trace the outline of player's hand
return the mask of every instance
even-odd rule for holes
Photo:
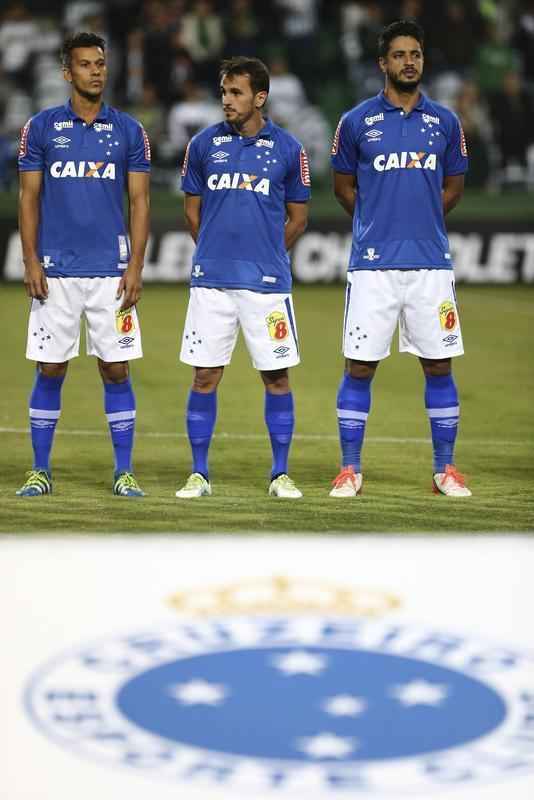
[[[46,277],[41,263],[36,259],[25,264],[24,283],[26,290],[28,296],[39,300],[45,300],[48,296],[48,286]]]
[[[141,268],[130,263],[121,278],[117,291],[117,299],[123,296],[122,303],[120,309],[122,311],[136,305],[140,298],[142,290],[142,281]]]

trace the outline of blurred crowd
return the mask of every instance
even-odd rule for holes
[[[153,180],[160,185],[176,186],[176,169],[190,137],[198,130],[221,119],[217,76],[220,59],[232,55],[256,55],[269,65],[272,80],[267,114],[295,134],[308,149],[314,178],[320,180],[328,174],[330,141],[340,113],[383,88],[383,78],[376,65],[376,39],[383,26],[402,16],[417,19],[426,32],[424,91],[436,100],[454,109],[461,118],[471,154],[467,185],[497,190],[512,186],[534,189],[534,0],[334,0],[84,0],[17,1],[6,1],[0,11],[0,187],[8,188],[15,178],[15,159],[19,130],[29,117],[41,109],[65,102],[69,92],[59,65],[58,54],[64,34],[72,31],[91,30],[107,39],[109,79],[106,101],[138,117],[145,127],[153,144]]]

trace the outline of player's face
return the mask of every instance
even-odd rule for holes
[[[226,76],[222,79],[220,87],[223,111],[227,122],[240,130],[246,123],[256,115],[260,115],[268,93],[263,91],[255,94],[251,88],[249,75],[236,75],[234,76]]]
[[[387,56],[379,59],[380,67],[392,85],[399,91],[414,91],[421,81],[423,72],[424,58],[420,44],[415,38],[408,36],[399,36],[392,39]]]
[[[101,48],[95,47],[83,47],[75,48],[71,54],[71,67],[64,71],[65,79],[70,82],[77,93],[88,99],[98,99],[103,93],[107,77],[107,69],[105,55]]]

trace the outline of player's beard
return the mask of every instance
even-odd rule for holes
[[[401,79],[394,75],[388,72],[387,75],[389,83],[397,92],[411,94],[413,94],[418,90],[422,77],[419,73],[416,78],[409,80],[405,79]]]

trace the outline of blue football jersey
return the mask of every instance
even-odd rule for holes
[[[130,258],[130,247],[123,206],[128,172],[150,172],[150,145],[146,134],[140,123],[127,114],[104,105],[95,121],[89,125],[75,114],[69,101],[64,105],[44,110],[29,120],[22,130],[19,154],[19,171],[42,171],[43,177],[40,199],[40,215],[38,239],[38,254],[48,277],[88,277],[121,275]]]
[[[254,137],[242,137],[226,121],[210,127],[197,134],[188,145],[182,170],[182,188],[185,193],[201,196],[201,221],[197,244],[193,259],[191,286],[239,288],[268,293],[290,292],[292,282],[289,256],[284,243],[286,203],[309,201],[310,193],[310,174],[307,156],[303,147],[294,137],[268,120],[261,131]]]
[[[444,177],[466,173],[468,165],[466,143],[459,121],[453,112],[422,95],[416,107],[408,114],[390,103],[382,92],[376,96],[363,102],[345,114],[339,122],[332,148],[332,167],[337,172],[355,175],[357,196],[353,224],[353,238],[349,270],[430,268],[453,269],[444,219],[442,193]]]

